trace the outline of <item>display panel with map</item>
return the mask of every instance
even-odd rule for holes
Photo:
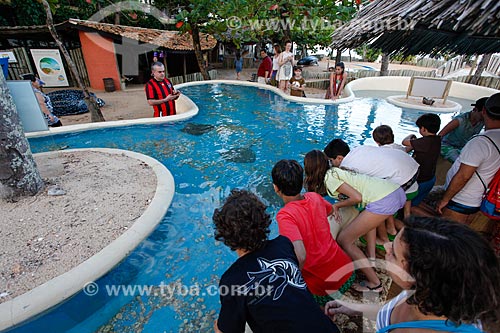
[[[65,87],[69,85],[59,50],[55,49],[30,49],[35,64],[37,69],[38,74],[41,80],[45,82],[47,87]]]

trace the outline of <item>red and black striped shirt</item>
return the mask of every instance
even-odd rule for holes
[[[145,88],[146,96],[148,100],[160,100],[166,98],[168,95],[173,93],[174,89],[172,83],[166,78],[162,81],[158,81],[153,78],[145,84]],[[154,117],[166,116],[175,115],[176,113],[175,104],[175,100],[171,100],[164,103],[156,105],[153,105],[154,111]]]

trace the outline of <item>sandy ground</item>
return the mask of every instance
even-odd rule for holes
[[[11,204],[0,199],[0,236],[1,240],[0,257],[0,303],[11,299],[71,269],[98,252],[128,229],[143,212],[153,197],[156,189],[156,174],[146,163],[126,156],[99,152],[61,152],[55,156],[37,156],[35,159],[46,186],[57,184],[65,191],[65,195],[49,196],[46,188],[35,196],[23,198]]]

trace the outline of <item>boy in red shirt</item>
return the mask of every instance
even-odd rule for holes
[[[309,289],[319,304],[323,305],[334,297],[337,292],[343,293],[349,289],[355,278],[352,260],[339,246],[331,235],[327,216],[332,214],[332,206],[319,194],[312,192],[301,193],[304,178],[302,166],[296,160],[281,160],[272,168],[272,179],[275,192],[281,197],[285,205],[277,214],[277,220],[280,234],[289,238],[292,243],[299,262],[299,267]]]

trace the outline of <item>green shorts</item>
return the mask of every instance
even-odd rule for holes
[[[410,201],[418,195],[418,189],[417,191],[410,193],[406,193],[406,197],[407,201]]]
[[[455,146],[447,145],[446,143],[442,143],[441,148],[441,156],[453,164],[460,154],[461,150],[461,148],[453,147]]]

